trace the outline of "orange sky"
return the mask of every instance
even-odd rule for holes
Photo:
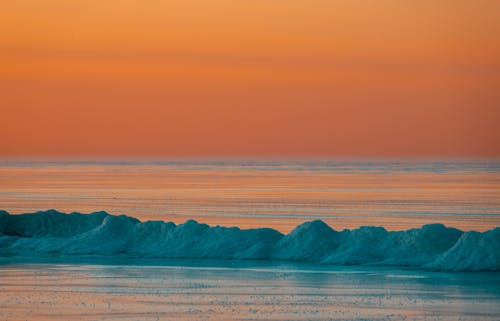
[[[77,0],[0,1],[0,157],[62,156],[395,156],[500,157],[500,1],[422,0],[418,1],[250,0],[179,1]]]

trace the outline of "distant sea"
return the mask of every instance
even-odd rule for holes
[[[87,213],[104,210],[112,214],[126,214],[144,220],[162,220],[180,223],[192,219],[213,225],[238,226],[243,228],[270,227],[286,232],[304,221],[321,219],[337,230],[365,225],[382,226],[390,230],[400,230],[437,222],[462,229],[483,231],[500,225],[500,162],[483,161],[400,162],[392,161],[363,162],[325,161],[216,162],[210,161],[176,162],[23,162],[0,161],[0,208],[14,214],[33,212],[52,208],[64,212],[78,212]]]

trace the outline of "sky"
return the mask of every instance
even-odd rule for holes
[[[124,0],[7,0],[0,3],[0,157],[202,157],[206,156],[269,157],[500,157],[500,1],[420,0],[391,1],[289,0],[138,1]]]

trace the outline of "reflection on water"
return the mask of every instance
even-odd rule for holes
[[[144,220],[153,219],[169,220],[180,223],[192,218],[210,224],[250,227],[273,227],[284,232],[307,220],[322,219],[336,229],[353,228],[362,225],[381,225],[391,229],[404,229],[437,222],[467,230],[485,230],[500,225],[500,163],[443,162],[437,163],[378,163],[306,162],[230,163],[5,163],[0,165],[0,208],[14,213],[21,213],[53,208],[67,212],[77,211],[85,213],[104,210],[114,214],[127,214]]]
[[[256,262],[172,261],[150,261],[151,266],[139,261],[142,265],[68,263],[5,263],[0,266],[0,320],[7,320],[191,320],[498,320],[500,316],[500,273],[440,273],[382,268],[341,268]]]

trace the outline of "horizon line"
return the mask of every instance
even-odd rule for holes
[[[214,163],[230,163],[253,162],[257,163],[278,162],[316,162],[320,163],[327,162],[336,162],[361,163],[368,162],[372,163],[397,162],[413,162],[422,163],[445,162],[500,162],[500,156],[307,156],[303,155],[291,156],[240,156],[224,155],[202,156],[110,156],[103,155],[97,156],[0,156],[0,166],[4,163]]]

